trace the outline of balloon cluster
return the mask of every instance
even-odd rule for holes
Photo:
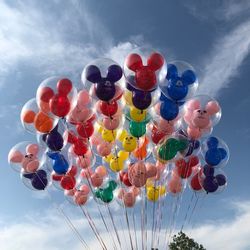
[[[193,96],[198,86],[198,78],[196,72],[189,64],[179,61],[167,63],[161,53],[151,50],[145,50],[138,48],[126,57],[123,68],[115,62],[109,59],[98,59],[85,66],[81,78],[83,85],[78,92],[69,78],[57,77],[51,77],[42,82],[37,90],[36,97],[28,101],[21,110],[21,122],[27,131],[36,135],[36,142],[22,142],[16,145],[10,150],[8,158],[10,165],[21,174],[21,178],[26,185],[34,190],[44,190],[53,185],[63,192],[66,198],[75,205],[85,205],[91,196],[96,203],[105,204],[115,201],[124,206],[132,208],[141,197],[145,197],[151,202],[157,202],[168,194],[176,195],[181,193],[187,186],[194,192],[214,193],[223,190],[227,183],[227,179],[221,168],[225,166],[229,157],[229,151],[227,146],[221,139],[211,135],[214,126],[219,122],[221,115],[221,109],[219,103],[209,96]]]

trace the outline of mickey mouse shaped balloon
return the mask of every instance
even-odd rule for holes
[[[189,101],[185,103],[184,108],[184,118],[183,116],[184,123],[184,127],[186,127],[186,131],[189,138],[192,139],[198,139],[203,136],[207,134],[211,134],[213,126],[217,124],[219,122],[221,115],[221,109],[219,103],[213,99],[208,96],[198,96],[189,100]]]
[[[75,106],[77,97],[77,92],[72,82],[68,78],[58,77],[50,77],[42,82],[38,87],[36,97],[37,103],[40,109],[45,112],[51,114],[56,117],[61,118],[65,118]]]
[[[166,98],[171,100],[178,104],[178,105],[182,105],[185,100],[192,95],[193,95],[198,86],[198,82],[196,74],[192,66],[185,62],[179,61],[175,61],[168,64],[168,70],[166,78],[166,81],[161,84],[160,83],[160,88],[163,95],[162,96],[162,100],[166,99]]]
[[[21,142],[17,144],[10,150],[10,151],[8,155],[8,161],[12,168],[17,171],[20,172],[21,170],[26,173],[33,173],[37,171],[41,164],[44,151],[38,144],[30,142]]]
[[[106,59],[98,59],[92,62],[85,67],[82,74],[82,81],[85,88],[91,92],[93,96],[102,101],[108,102],[112,100],[115,96],[119,88],[116,84],[122,77],[123,73],[122,68],[115,62],[110,59]]]
[[[225,142],[222,140],[220,138],[211,136],[204,141],[202,145],[201,152],[204,159],[207,164],[214,167],[220,167],[225,166],[228,161],[229,157],[229,150]]]
[[[127,81],[131,85],[136,89],[143,91],[151,91],[157,88],[158,83],[163,80],[166,76],[167,70],[165,61],[163,56],[159,53],[149,48],[137,48],[131,53],[126,57],[124,67],[124,73]]]

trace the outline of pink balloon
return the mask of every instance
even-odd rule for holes
[[[189,137],[190,138],[194,140],[198,139],[200,138],[202,134],[200,130],[196,128],[192,128],[188,127],[187,129],[187,133]]]
[[[84,184],[82,186],[81,184],[80,191],[82,191],[83,194],[88,195],[90,191],[90,189],[88,185]]]
[[[168,134],[166,135],[171,135],[174,131],[174,123],[172,121],[168,121],[162,118],[160,118],[158,123],[157,125],[158,129],[164,133]]]
[[[103,181],[103,177],[97,173],[93,173],[95,174],[92,174],[90,180],[91,180],[91,184],[95,187],[100,187],[102,185]]]
[[[147,178],[151,178],[156,176],[157,172],[157,169],[154,164],[150,163],[146,163]]]
[[[123,197],[125,192],[123,188],[120,188],[118,191],[118,197],[119,199],[123,199]]]
[[[19,151],[11,150],[8,156],[8,160],[13,163],[21,163],[24,157],[22,153]]]
[[[217,101],[211,101],[209,102],[208,102],[206,106],[206,110],[211,116],[214,115],[220,111],[220,107]]]
[[[94,145],[96,146],[102,142],[103,142],[103,141],[100,134],[93,134],[90,138],[90,142]]]
[[[91,166],[92,158],[90,155],[86,154],[83,156],[77,156],[76,163],[78,167],[85,169],[90,167]]]
[[[176,194],[181,192],[182,190],[182,183],[180,178],[171,178],[167,185],[168,191],[172,193],[172,194]]]
[[[136,187],[141,187],[145,185],[147,180],[147,171],[146,167],[144,163],[140,161],[141,162],[137,162],[133,165],[129,167],[128,172],[129,179],[132,185],[134,185]]]
[[[78,94],[77,101],[77,105],[78,103],[79,107],[83,107],[89,104],[91,99],[90,98],[88,91],[84,90],[81,90]]]
[[[108,156],[111,152],[112,148],[112,144],[108,142],[104,142],[104,141],[97,146],[97,151],[99,155],[103,157]]]
[[[114,130],[118,128],[120,123],[120,117],[118,116],[109,117],[105,116],[102,120],[103,124],[104,127],[109,130]]]
[[[30,154],[37,155],[39,151],[39,146],[36,144],[29,144],[28,146],[27,144],[26,150],[27,154]]]
[[[81,191],[76,191],[76,192],[74,196],[74,200],[77,205],[84,205],[86,203],[88,198],[86,194],[85,196]]]
[[[70,189],[72,190],[65,190],[64,193],[66,196],[74,196],[76,192],[76,190],[74,189]]]
[[[82,170],[80,174],[81,177],[84,178],[91,178],[89,177],[93,174],[93,170],[91,168],[87,168],[83,170]]]
[[[136,198],[133,192],[129,191],[131,192],[125,192],[123,197],[124,205],[127,207],[133,207],[135,203],[136,199]]]
[[[104,178],[107,174],[107,171],[105,167],[103,166],[98,166],[95,171],[96,173],[100,175],[100,176]]]
[[[187,102],[186,105],[185,105],[188,110],[192,111],[198,109],[202,108],[201,107],[200,101],[198,100],[191,100]]]

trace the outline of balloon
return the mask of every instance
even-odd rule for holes
[[[116,113],[118,109],[118,105],[116,101],[110,102],[109,103],[107,102],[101,101],[99,105],[100,109],[102,113],[103,114],[107,116],[113,116],[115,113],[116,115]]]
[[[107,187],[105,188],[100,188],[94,193],[95,197],[100,199],[101,200],[105,203],[110,203],[113,199],[114,197],[113,192],[116,188],[117,187],[117,183],[115,181],[111,180],[110,182],[109,180]]]
[[[134,151],[137,146],[137,142],[135,137],[131,136],[127,135],[129,136],[126,136],[123,140],[122,145],[125,151],[130,152]]]
[[[173,120],[177,117],[179,112],[179,108],[177,104],[170,100],[166,98],[161,104],[160,109],[160,114],[162,118],[169,121]]]
[[[152,100],[151,94],[150,92],[146,92],[138,90],[134,90],[132,96],[132,102],[134,106],[138,109],[143,110],[147,109],[151,104]]]
[[[58,126],[56,126],[51,132],[42,136],[43,141],[44,141],[50,150],[55,151],[59,151],[63,148],[64,144],[64,140],[62,136],[58,131]]]
[[[21,175],[25,178],[30,179],[31,186],[36,190],[43,190],[47,187],[48,183],[47,174],[45,170],[39,169],[41,170],[38,170],[34,173],[24,173]]]
[[[146,126],[145,122],[140,122],[130,121],[129,126],[129,130],[131,134],[131,135],[138,138],[142,136],[146,133]]]
[[[146,119],[147,111],[145,110],[141,110],[136,108],[132,106],[131,108],[130,106],[130,116],[133,121],[137,122],[141,122],[145,120]]]
[[[64,174],[68,171],[69,165],[67,161],[63,155],[61,153],[57,152],[47,152],[48,157],[52,159],[53,161],[53,165],[52,167],[54,171],[58,174]]]
[[[159,147],[158,151],[158,155],[160,159],[165,161],[170,160],[174,158],[178,152],[178,151],[182,151],[186,149],[188,145],[188,141],[184,139],[181,139],[169,138]]]

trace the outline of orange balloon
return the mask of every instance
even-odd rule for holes
[[[149,142],[149,140],[145,135],[143,143],[133,151],[134,156],[138,159],[142,160],[143,159],[147,156],[147,146]]]
[[[22,115],[22,118],[23,122],[28,123],[33,123],[36,115],[34,111],[30,110],[25,111]]]
[[[42,133],[49,133],[53,128],[53,120],[44,113],[40,111],[36,116],[34,121],[34,125],[37,130],[38,131]]]
[[[45,102],[41,101],[40,102],[39,104],[41,105],[39,105],[41,110],[45,113],[49,113],[50,111],[49,102]]]

